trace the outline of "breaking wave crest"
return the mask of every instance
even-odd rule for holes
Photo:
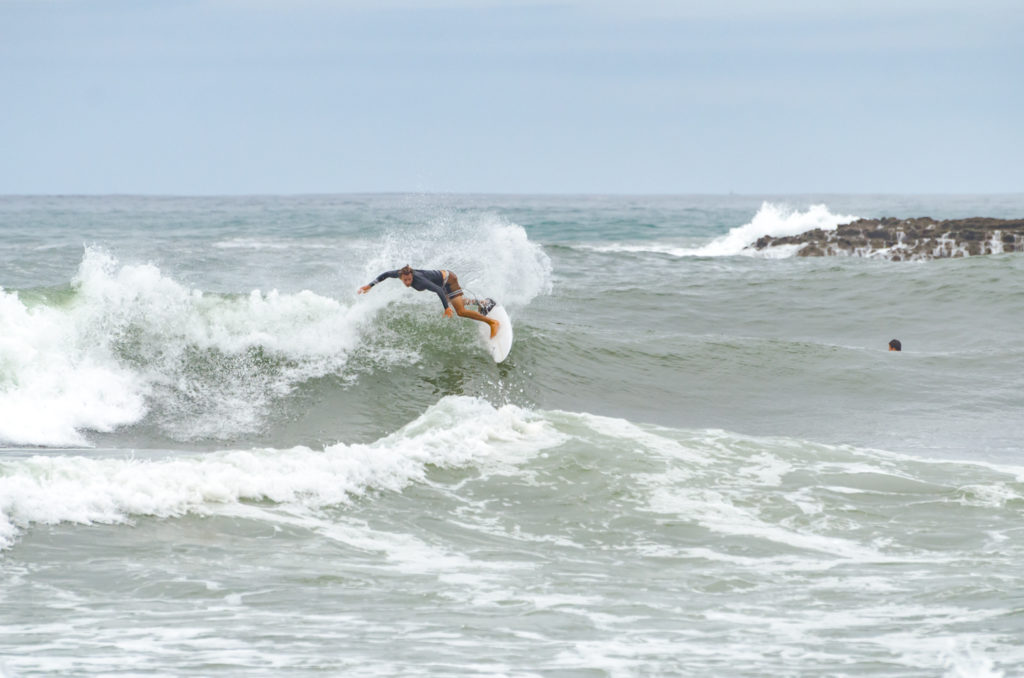
[[[426,303],[425,295],[411,295],[399,285],[379,286],[372,295],[356,299],[354,285],[346,282],[336,298],[307,290],[291,293],[255,290],[238,294],[213,293],[185,285],[151,263],[124,264],[102,248],[87,247],[70,285],[57,289],[0,292],[0,444],[65,447],[90,447],[87,431],[108,432],[145,421],[175,441],[226,440],[261,430],[276,399],[291,393],[301,383],[331,374],[350,379],[349,365],[354,352],[385,352],[375,364],[415,361],[415,349],[374,346],[370,331],[384,307],[394,303]],[[487,216],[435,220],[416,232],[389,236],[364,244],[358,259],[338,262],[350,280],[367,280],[380,271],[411,261],[420,267],[442,266],[458,271],[464,283],[515,308],[550,290],[551,266],[539,245],[529,241],[523,227]],[[485,267],[466,245],[470,241],[494,253]]]
[[[303,446],[287,450],[262,449],[229,451],[153,459],[95,458],[80,456],[40,456],[0,462],[0,549],[10,545],[20,531],[34,523],[125,523],[139,516],[173,517],[190,513],[207,514],[218,506],[248,500],[268,500],[279,503],[297,502],[313,507],[346,503],[372,489],[400,490],[408,484],[423,479],[429,467],[492,466],[499,468],[561,441],[561,436],[539,417],[511,405],[497,409],[479,399],[454,397],[446,399],[400,430],[371,444],[334,444],[319,452]]]
[[[87,249],[70,289],[21,296],[18,292],[0,291],[0,321],[8,330],[0,341],[0,441],[25,445],[79,446],[88,444],[79,430],[107,431],[139,421],[159,402],[160,416],[170,422],[188,420],[191,436],[229,434],[253,426],[272,396],[286,391],[298,381],[337,370],[358,341],[360,324],[367,322],[372,307],[345,307],[336,301],[307,291],[291,294],[255,290],[247,295],[209,294],[177,283],[151,264],[123,266],[103,250]]]
[[[813,205],[802,211],[783,204],[764,202],[750,222],[730,229],[728,233],[699,246],[683,246],[667,243],[644,243],[603,245],[590,248],[596,251],[611,252],[646,252],[666,254],[679,257],[720,257],[742,255],[770,257],[785,257],[794,253],[795,249],[778,248],[762,252],[750,249],[751,245],[764,236],[780,237],[796,235],[816,229],[833,230],[840,225],[854,221],[860,217],[850,215],[834,214],[823,204]]]
[[[605,528],[626,513],[638,520],[684,520],[702,535],[699,544],[713,543],[711,537],[747,540],[806,555],[824,569],[837,560],[887,564],[924,557],[932,548],[935,533],[953,524],[973,526],[980,535],[1016,530],[1024,497],[1024,468],[958,461],[936,462],[887,452],[783,438],[757,438],[716,430],[687,430],[638,424],[623,419],[560,411],[531,410],[513,405],[495,406],[480,398],[448,395],[399,430],[368,444],[334,443],[323,448],[253,449],[131,458],[102,456],[41,455],[0,461],[0,548],[8,547],[32,524],[79,523],[123,524],[143,516],[167,517],[214,514],[252,500],[313,510],[345,506],[375,490],[399,492],[413,483],[437,483],[437,469],[470,469],[473,482],[519,483],[570,506],[583,507],[587,517]],[[898,522],[901,546],[892,547],[874,537]],[[462,481],[449,475],[438,491],[467,492]],[[986,513],[984,530],[977,526],[979,508]],[[958,539],[969,540],[978,536],[965,531]]]

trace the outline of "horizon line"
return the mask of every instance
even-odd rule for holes
[[[491,191],[475,192],[453,191],[407,191],[390,190],[386,191],[308,192],[278,192],[200,193],[119,192],[103,193],[79,192],[0,193],[0,199],[21,198],[155,198],[160,199],[183,198],[208,198],[215,199],[238,198],[296,198],[354,196],[413,196],[478,197],[568,197],[591,198],[614,197],[629,198],[633,197],[658,198],[683,197],[729,197],[748,198],[771,197],[809,197],[826,196],[849,197],[886,196],[948,197],[999,196],[1024,196],[1024,191],[964,192],[928,192],[868,191],[861,192],[823,191],[799,192],[770,191],[758,192],[681,192],[677,193],[655,192],[511,192]]]

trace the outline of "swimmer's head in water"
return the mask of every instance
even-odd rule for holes
[[[408,287],[411,286],[413,277],[413,269],[409,264],[399,270],[399,277],[404,284]]]
[[[892,339],[889,343],[889,351],[901,351],[902,348],[901,343],[898,339]]]

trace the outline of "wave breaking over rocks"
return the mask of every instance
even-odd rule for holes
[[[748,247],[758,250],[766,250],[779,247],[796,248],[796,256],[854,256],[902,261],[926,260],[1024,251],[1024,220],[1007,220],[979,217],[966,219],[937,221],[928,217],[910,219],[885,218],[879,219],[861,219],[830,229],[816,229],[797,235],[780,237],[764,236]]]

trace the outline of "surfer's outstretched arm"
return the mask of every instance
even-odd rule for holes
[[[371,288],[385,279],[399,277],[400,269],[390,271],[386,271],[377,276],[375,279],[368,284],[360,287],[357,291],[358,294],[364,294],[370,291]]]

